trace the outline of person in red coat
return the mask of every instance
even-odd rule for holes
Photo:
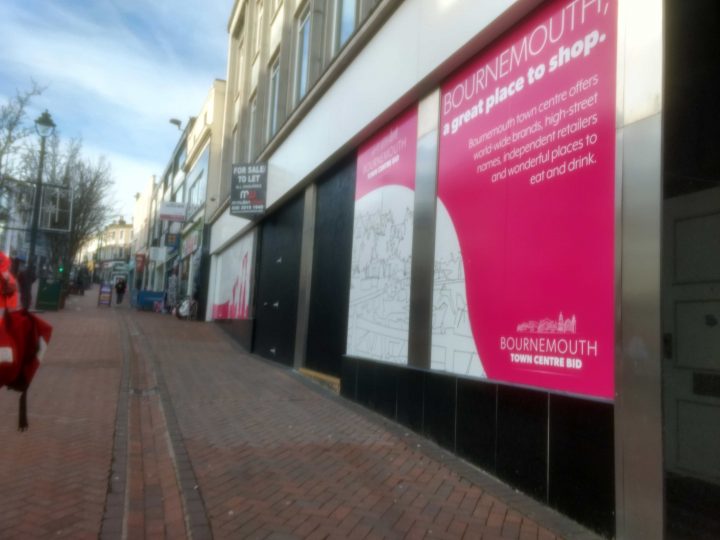
[[[27,411],[27,390],[39,366],[52,333],[52,326],[25,309],[18,309],[18,295],[17,284],[10,271],[10,259],[0,250],[0,387],[5,386],[21,393],[18,428],[23,432],[28,428]]]
[[[0,250],[0,308],[9,309],[16,309],[18,305],[18,286],[15,278],[10,271],[11,265],[10,259]]]

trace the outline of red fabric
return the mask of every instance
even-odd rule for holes
[[[4,252],[0,251],[0,272],[3,273],[9,272],[11,266],[10,259],[6,256]]]
[[[15,343],[9,332],[5,331],[5,327],[4,320],[0,319],[0,387],[10,384],[17,379],[21,369],[21,365],[20,358],[16,349]]]
[[[11,266],[10,259],[0,250],[0,308],[16,309],[18,305],[18,287],[14,276],[11,274],[10,269]]]
[[[6,312],[0,325],[0,359],[7,359],[5,353],[7,348],[12,349],[12,362],[0,361],[0,387],[6,385],[14,390],[23,391],[27,389],[39,367],[40,362],[41,338],[47,346],[52,334],[52,326],[38,317],[24,310]]]

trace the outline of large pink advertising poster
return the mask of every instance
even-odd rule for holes
[[[417,108],[413,107],[385,127],[359,148],[357,161],[347,349],[349,355],[399,364],[407,364],[409,320],[410,274],[412,247],[417,136]]]
[[[246,235],[218,256],[216,268],[215,297],[212,307],[212,316],[214,320],[229,319],[237,319],[242,320],[252,318],[252,282],[254,258],[255,236],[254,232]]]
[[[548,2],[458,72],[441,88],[441,128],[438,188],[438,212],[433,351],[433,367],[483,376],[489,379],[602,398],[614,398],[614,288],[616,25],[617,0],[565,0]],[[452,362],[452,356],[464,355],[465,363]]]

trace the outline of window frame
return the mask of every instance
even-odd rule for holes
[[[252,161],[254,152],[254,145],[257,120],[257,92],[254,92],[251,96],[248,103],[248,128],[247,151],[247,158],[248,162]]]
[[[333,55],[341,50],[350,39],[355,32],[358,26],[359,16],[359,4],[358,0],[334,0],[333,27]],[[348,7],[345,2],[352,2],[353,13],[352,20],[352,27],[343,40],[343,16],[346,12],[345,8]]]
[[[254,58],[256,58],[260,53],[262,46],[262,40],[264,17],[264,5],[263,0],[257,0],[256,5],[256,12],[254,49]]]
[[[270,64],[269,74],[268,95],[268,120],[267,124],[268,140],[276,133],[279,126],[280,85],[280,57],[278,53]]]
[[[307,95],[309,88],[310,54],[312,26],[310,6],[308,2],[300,11],[300,15],[296,18],[297,26],[295,64],[295,78],[293,87],[294,101],[297,104]]]

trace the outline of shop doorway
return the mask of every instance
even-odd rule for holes
[[[260,229],[256,295],[253,352],[271,360],[290,366],[293,365],[297,315],[300,261],[303,219],[303,197],[297,197],[264,220]]]
[[[720,8],[715,0],[666,0],[664,141],[663,260],[662,298],[663,350],[662,370],[666,521],[666,537],[672,539],[720,539],[720,406],[720,152],[720,106],[716,97],[720,74],[717,64],[720,47],[716,24],[720,17]]]

